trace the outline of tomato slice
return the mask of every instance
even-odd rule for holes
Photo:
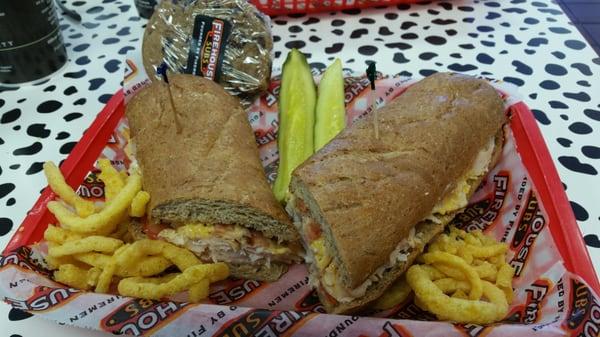
[[[298,198],[295,200],[295,204],[299,211],[303,214],[307,214],[309,211],[309,210],[305,203],[302,199]]]
[[[158,239],[158,235],[161,231],[170,227],[164,224],[160,223],[151,224],[147,219],[148,218],[144,218],[142,225],[142,229],[143,231],[148,237],[149,238],[154,240]]]
[[[330,295],[322,284],[321,282],[320,285],[320,289],[321,291],[325,296],[326,301],[332,305],[337,305],[338,303],[338,302],[334,297]]]
[[[320,238],[322,233],[321,228],[316,222],[311,220],[312,221],[308,224],[307,233],[308,240],[311,241],[311,242]]]

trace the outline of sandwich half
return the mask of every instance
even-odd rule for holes
[[[412,263],[432,238],[443,230],[445,225],[463,208],[490,168],[494,166],[501,153],[503,142],[503,126],[506,121],[502,101],[495,89],[485,81],[457,74],[440,73],[428,77],[408,88],[406,92],[378,111],[378,120],[372,114],[345,130],[293,172],[290,188],[292,196],[286,207],[301,235],[307,254],[310,277],[326,310],[333,313],[350,313],[358,311],[380,296]],[[378,123],[379,137],[375,136],[374,123]]]
[[[230,95],[218,84],[198,76],[174,74],[169,76],[169,83],[157,81],[141,91],[128,103],[126,111],[130,127],[135,156],[142,173],[144,189],[150,193],[151,199],[148,208],[148,225],[164,229],[158,233],[158,237],[189,249],[205,261],[228,262],[233,276],[261,280],[275,280],[286,271],[287,264],[301,262],[303,253],[298,234],[283,208],[276,200],[266,179],[253,132],[238,99]],[[132,228],[132,232],[146,234],[145,227],[141,228]]]

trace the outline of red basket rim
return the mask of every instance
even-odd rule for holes
[[[600,284],[581,233],[559,178],[557,171],[538,126],[531,111],[525,103],[519,102],[510,107],[513,111],[511,124],[519,152],[533,182],[547,214],[549,222],[549,229],[568,270],[582,277],[596,292],[600,295]],[[110,99],[61,166],[61,170],[68,184],[74,188],[78,186],[92,167],[100,154],[124,113],[124,93],[120,90]],[[41,195],[5,248],[3,254],[14,250],[23,245],[31,244],[41,239],[47,226],[55,220],[46,207],[47,202],[54,199],[55,195],[49,188],[45,188]]]

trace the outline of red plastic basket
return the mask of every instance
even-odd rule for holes
[[[282,15],[300,13],[312,13],[326,11],[334,11],[348,9],[364,8],[378,6],[387,6],[391,5],[418,2],[415,0],[249,0],[260,10],[269,15]]]
[[[543,137],[529,108],[522,102],[511,107],[511,127],[524,163],[533,182],[538,190],[538,197],[546,207],[552,236],[563,258],[567,269],[583,278],[595,291],[600,293],[600,284],[563,187]],[[122,91],[118,91],[109,101],[60,167],[68,184],[76,188],[92,167],[124,113],[124,99]],[[56,197],[50,188],[46,188],[5,248],[2,255],[12,251],[23,245],[29,245],[41,240],[48,224],[54,222],[54,216],[48,211],[46,204]]]

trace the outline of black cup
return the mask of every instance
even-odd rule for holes
[[[154,9],[158,2],[157,0],[135,0],[135,5],[141,17],[148,19],[153,15]]]
[[[68,58],[60,30],[57,15],[52,0],[0,0],[0,84],[11,85],[32,81],[48,76],[62,67]]]

